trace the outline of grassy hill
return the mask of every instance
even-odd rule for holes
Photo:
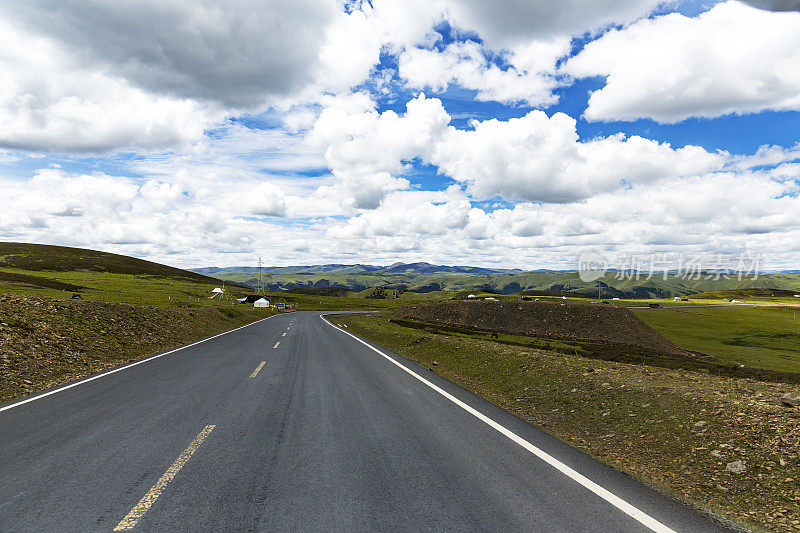
[[[59,298],[71,297],[74,293],[87,300],[158,306],[167,306],[217,304],[208,299],[213,288],[221,285],[221,281],[201,274],[127,256],[85,249],[25,243],[0,243],[0,292]],[[247,287],[226,286],[232,296],[253,292]]]
[[[153,262],[117,254],[86,249],[38,244],[7,242],[0,242],[0,268],[33,271],[46,271],[65,272],[69,271],[88,272],[101,272],[183,279],[206,283],[214,283],[215,279],[204,275]]]

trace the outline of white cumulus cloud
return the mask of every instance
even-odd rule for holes
[[[532,44],[510,59],[521,64],[520,70],[511,65],[502,69],[488,59],[482,46],[472,41],[451,43],[442,51],[419,48],[409,48],[399,56],[398,72],[410,87],[443,91],[451,84],[477,91],[476,99],[512,104],[520,102],[533,106],[554,104],[558,98],[552,93],[561,83],[554,75],[556,60],[569,51],[569,40],[554,43]]]
[[[124,79],[99,70],[85,68],[48,38],[28,33],[0,19],[0,33],[4,34],[0,47],[0,136],[0,145],[19,150],[64,152],[95,152],[121,148],[150,148],[181,145],[200,137],[206,124],[221,118],[220,111],[189,99],[152,94],[132,85]]]
[[[471,130],[459,130],[449,124],[450,118],[439,99],[429,99],[423,94],[408,103],[405,116],[389,111],[380,114],[374,110],[356,112],[328,109],[323,112],[314,131],[316,142],[327,145],[326,158],[334,175],[359,186],[377,174],[402,175],[408,162],[415,159],[435,165],[441,173],[465,184],[471,194],[478,198],[501,196],[509,200],[525,200],[549,202],[567,202],[638,183],[652,182],[663,178],[700,174],[725,166],[727,155],[708,152],[701,147],[689,146],[679,148],[636,136],[627,137],[621,134],[584,141],[578,138],[575,120],[562,112],[549,116],[541,111],[532,111],[523,117],[506,120],[473,121]],[[374,207],[382,198],[377,190],[370,203],[361,207]],[[386,193],[393,187],[383,186]]]
[[[714,117],[728,114],[756,112],[763,110],[800,110],[800,13],[763,11],[729,0],[693,18],[674,13],[638,22],[628,27],[610,31],[588,45],[575,57],[569,60],[563,71],[577,77],[606,76],[605,86],[591,95],[585,116],[592,120],[630,120],[650,118],[660,122],[675,123],[690,117]]]

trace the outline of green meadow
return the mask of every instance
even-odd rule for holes
[[[714,356],[719,363],[740,365],[777,370],[800,372],[800,308],[775,305],[754,306],[738,305],[722,307],[648,309],[634,309],[635,314],[682,348],[706,353]]]

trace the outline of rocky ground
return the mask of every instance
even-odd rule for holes
[[[162,308],[113,303],[6,295],[0,295],[0,402],[45,389],[126,362],[167,350],[264,317],[264,312],[258,313],[251,308],[225,307]]]

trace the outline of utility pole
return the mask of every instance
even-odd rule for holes
[[[263,263],[262,262],[261,256],[259,256],[258,263],[258,276],[257,291],[259,295],[263,295],[264,293],[263,283],[262,268]]]

